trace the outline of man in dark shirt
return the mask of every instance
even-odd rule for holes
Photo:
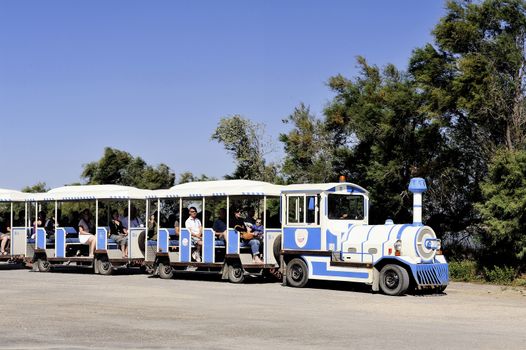
[[[225,241],[226,241],[227,228],[226,223],[226,209],[222,207],[219,211],[219,216],[215,221],[213,224],[213,230],[217,239],[221,239]]]
[[[123,257],[127,257],[127,247],[128,241],[127,234],[127,230],[122,224],[119,217],[119,213],[116,209],[112,213],[112,219],[109,226],[110,230],[110,234],[109,238],[114,240],[120,247],[123,254]]]

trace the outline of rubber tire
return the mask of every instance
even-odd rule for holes
[[[436,293],[439,294],[443,293],[447,287],[447,285],[441,285],[443,286],[436,287],[435,290]]]
[[[228,280],[232,283],[241,283],[244,281],[245,277],[244,271],[242,266],[238,263],[233,263],[235,264],[229,264],[228,267]]]
[[[287,284],[293,287],[300,288],[304,287],[307,283],[309,279],[308,278],[308,269],[307,265],[303,259],[299,258],[293,258],[287,265],[286,272],[286,276]]]
[[[406,270],[402,267],[398,265],[392,264],[388,264],[381,269],[380,274],[380,289],[384,294],[392,296],[397,296],[405,294],[409,287],[410,281],[409,275]]]
[[[50,262],[44,259],[38,259],[37,261],[37,265],[38,271],[43,272],[48,272],[51,270],[51,266]]]
[[[108,259],[108,258],[104,256],[97,259],[96,262],[97,266],[97,270],[100,275],[111,275],[113,272],[113,267],[111,263]]]
[[[161,262],[161,263],[158,264],[158,274],[160,278],[165,279],[172,279],[174,275],[174,272],[172,267],[171,266]]]
[[[273,254],[278,266],[280,266],[281,251],[282,247],[281,242],[281,234],[277,235],[273,243]]]

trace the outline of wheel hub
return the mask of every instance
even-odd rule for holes
[[[392,289],[397,287],[399,283],[399,276],[393,271],[388,271],[385,275],[385,283],[388,288]]]
[[[301,267],[297,266],[293,266],[291,273],[293,279],[297,281],[297,280],[301,280],[303,276],[303,270]]]

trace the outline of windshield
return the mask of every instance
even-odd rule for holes
[[[356,195],[328,194],[328,218],[331,220],[364,220],[364,196]]]

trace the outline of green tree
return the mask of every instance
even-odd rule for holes
[[[410,76],[390,65],[383,69],[368,64],[363,57],[358,57],[360,72],[355,79],[347,79],[340,75],[330,78],[329,87],[337,94],[325,110],[326,119],[325,124],[335,142],[335,154],[334,169],[336,174],[344,174],[349,180],[365,186],[371,193],[371,218],[373,223],[381,223],[389,216],[399,222],[410,220],[411,197],[407,192],[407,185],[412,176],[430,177],[445,170],[445,158],[448,151],[446,143],[440,132],[440,124],[433,122],[422,109],[422,100]]]
[[[202,174],[199,176],[194,175],[192,172],[186,171],[181,173],[180,172],[178,184],[189,183],[187,182],[207,181],[212,181],[217,180],[216,178],[207,176],[208,175]]]
[[[39,182],[32,186],[27,186],[21,189],[22,192],[31,193],[40,193],[49,191],[45,182]]]
[[[334,173],[332,164],[333,158],[333,144],[330,133],[326,131],[323,121],[318,119],[310,113],[310,109],[302,103],[294,111],[290,116],[283,120],[284,124],[293,124],[293,129],[286,133],[280,134],[280,140],[284,145],[285,156],[283,164],[282,171],[288,183],[314,183],[335,181],[338,176]]]
[[[107,147],[101,159],[84,165],[84,168],[81,176],[87,180],[87,184],[114,184],[130,186],[146,189],[153,189],[168,188],[174,185],[175,175],[166,164],[161,164],[156,167],[150,166],[141,157],[134,157],[127,152]]]
[[[489,167],[488,175],[482,184],[483,201],[476,206],[482,217],[485,230],[484,242],[493,258],[492,264],[510,264],[524,268],[526,261],[526,151],[501,149],[495,155]]]
[[[265,137],[264,126],[251,121],[238,115],[234,115],[230,117],[222,117],[211,139],[223,144],[225,149],[234,157],[236,164],[236,168],[232,175],[226,175],[225,178],[230,179],[245,179],[275,182],[278,172],[276,164],[266,164],[265,156],[271,147],[270,141],[265,141]]]
[[[441,132],[448,141],[448,146],[452,151],[451,162],[456,166],[446,173],[439,173],[444,180],[438,188],[437,198],[458,198],[457,203],[466,202],[464,207],[452,206],[458,213],[458,224],[450,226],[453,231],[463,231],[468,234],[479,234],[480,218],[471,203],[482,202],[481,183],[488,172],[488,165],[497,149],[503,148],[511,152],[516,149],[524,149],[526,116],[524,96],[525,73],[526,7],[524,0],[489,0],[476,2],[468,1],[447,1],[446,14],[432,31],[436,41],[414,51],[409,64],[409,72],[413,77],[424,102],[422,108],[430,117],[442,125]]]

